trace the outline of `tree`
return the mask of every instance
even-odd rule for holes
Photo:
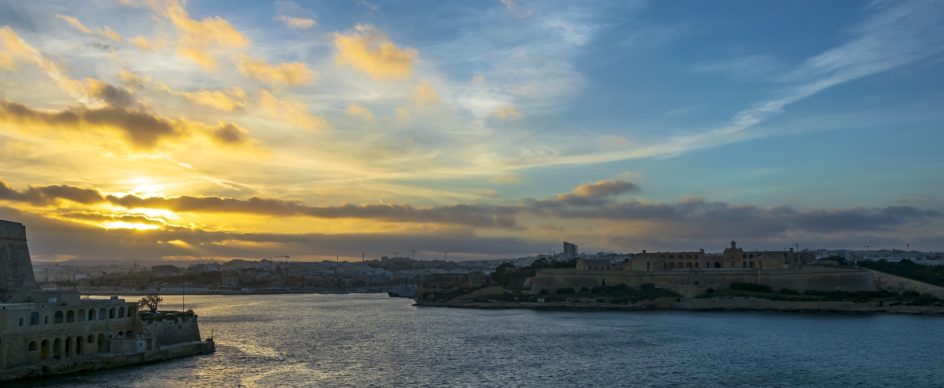
[[[163,298],[159,296],[155,295],[147,295],[141,299],[138,303],[139,309],[147,307],[149,311],[153,313],[157,311],[160,304],[163,300]]]

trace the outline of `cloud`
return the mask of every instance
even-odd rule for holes
[[[237,49],[247,47],[251,44],[250,40],[224,19],[220,17],[209,17],[198,20],[192,18],[179,1],[167,1],[164,7],[160,9],[161,13],[170,20],[180,34],[176,50],[177,54],[194,62],[209,70],[216,70],[216,60],[212,52],[216,49]]]
[[[305,63],[297,62],[282,63],[277,65],[272,65],[264,60],[252,58],[246,55],[242,55],[237,65],[240,72],[244,75],[262,82],[270,84],[302,85],[311,83],[316,78],[316,73],[308,67]]]
[[[324,129],[327,125],[324,119],[309,113],[307,106],[300,102],[281,100],[277,98],[267,91],[264,90],[260,92],[260,105],[262,109],[270,115],[281,119],[294,125],[307,129]]]
[[[76,29],[86,34],[93,34],[94,32],[93,30],[85,25],[75,17],[66,15],[58,14],[57,13],[56,17],[64,21],[71,26]]]
[[[36,49],[21,39],[19,35],[9,26],[0,27],[0,67],[12,70],[16,62],[25,60],[34,64],[54,80],[62,90],[75,96],[82,96],[85,92],[85,88],[81,83],[68,77],[59,65],[55,62],[47,58]]]
[[[346,114],[353,117],[357,117],[367,122],[372,123],[375,119],[375,115],[367,108],[361,105],[352,103],[348,105],[345,111]]]
[[[245,96],[245,92],[241,89],[237,87],[228,93],[223,91],[215,90],[202,90],[191,92],[170,92],[182,96],[192,102],[224,111],[230,112],[244,109],[246,104],[243,100]]]
[[[139,104],[133,95],[126,89],[116,87],[110,84],[94,79],[87,79],[86,82],[89,96],[103,101],[110,106],[125,108],[129,108],[139,106]]]
[[[158,229],[145,233],[124,229],[105,229],[84,224],[57,220],[0,206],[0,218],[15,220],[27,225],[31,246],[31,253],[36,261],[46,257],[60,257],[64,255],[85,259],[136,260],[156,260],[167,257],[233,257],[252,258],[271,257],[273,248],[292,257],[335,256],[359,257],[365,250],[369,256],[390,255],[392,250],[408,251],[415,248],[418,257],[442,257],[442,252],[449,252],[449,259],[465,259],[500,256],[510,254],[527,254],[545,249],[544,243],[509,237],[480,237],[466,229],[453,229],[430,232],[419,231],[396,234],[376,234],[359,232],[327,234],[316,233],[298,234],[262,233],[244,233],[183,228]],[[131,217],[126,222],[159,224],[160,221]],[[102,216],[75,214],[76,218],[100,218],[104,221],[109,220]],[[170,244],[171,240],[187,244]]]
[[[282,22],[287,26],[293,29],[309,29],[315,26],[316,22],[314,19],[298,17],[294,17],[290,16],[281,15],[276,17],[276,19]]]
[[[88,27],[75,17],[61,14],[56,14],[57,18],[61,19],[74,28],[81,32],[86,34],[100,37],[119,43],[123,42],[124,38],[110,27],[107,26],[100,29],[93,29]]]
[[[598,205],[604,203],[607,197],[617,196],[625,193],[638,192],[640,188],[635,184],[629,181],[609,180],[601,180],[591,183],[578,185],[569,193],[563,194],[559,194],[555,197],[556,201],[567,204],[584,206],[589,205]]]
[[[338,65],[349,66],[354,69],[365,73],[377,79],[390,80],[405,79],[412,76],[413,67],[418,57],[418,52],[414,49],[398,47],[385,35],[371,26],[363,25],[357,25],[354,32],[347,34],[336,33],[334,37],[336,52],[334,59]]]
[[[101,108],[90,108],[83,106],[74,107],[56,112],[50,112],[35,110],[23,104],[7,101],[0,101],[0,119],[11,123],[47,125],[61,129],[82,131],[92,129],[96,127],[105,127],[117,130],[133,145],[138,148],[153,148],[160,140],[180,136],[181,132],[165,119],[142,110],[134,110],[117,106],[109,106]]]
[[[248,140],[248,135],[245,130],[232,123],[225,123],[212,132],[214,139],[220,143],[226,145],[243,143]]]
[[[496,110],[493,114],[494,117],[501,119],[517,119],[523,116],[521,112],[513,105],[505,105]]]
[[[44,205],[53,204],[61,200],[67,200],[84,204],[89,204],[103,202],[104,198],[99,191],[92,189],[86,189],[63,185],[58,185],[34,187],[30,187],[26,190],[22,192],[17,191],[1,180],[0,181],[0,199],[15,201],[21,201],[39,205]]]
[[[437,104],[440,100],[440,97],[431,84],[427,81],[421,81],[414,90],[411,99],[413,103],[421,107],[426,107]]]
[[[751,79],[768,76],[775,73],[780,67],[777,61],[773,58],[767,55],[747,55],[738,57],[710,62],[703,62],[695,64],[690,70],[696,73],[718,73],[723,74],[735,79]]]

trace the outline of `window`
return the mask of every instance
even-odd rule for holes
[[[30,325],[38,325],[39,323],[39,313],[37,312],[32,312],[30,316]]]
[[[87,320],[90,321],[92,321],[96,319],[96,313],[95,309],[90,309],[88,312],[88,316]]]
[[[20,327],[21,325],[21,328],[24,324],[24,318],[20,317],[18,321]]]
[[[47,324],[49,324],[49,317],[48,315],[44,315],[44,325]]]
[[[113,306],[109,311],[109,316],[108,314],[109,319],[115,319],[116,315],[116,310]]]
[[[66,322],[70,322],[70,323],[75,321],[75,313],[73,310],[69,310],[66,315]]]
[[[38,344],[35,342],[37,341],[31,341],[28,346],[28,351],[33,352],[37,351],[38,349]]]
[[[118,318],[124,318],[125,314],[125,309],[124,307],[120,307],[118,310]]]
[[[54,322],[55,324],[59,324],[63,323],[63,312],[61,311],[57,311],[54,316]]]

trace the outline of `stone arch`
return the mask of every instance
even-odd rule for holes
[[[53,358],[56,359],[60,359],[62,358],[63,350],[63,344],[61,339],[60,338],[56,338],[53,342],[52,348]]]
[[[81,309],[77,311],[76,317],[76,321],[84,321],[86,318],[86,313],[84,309]]]
[[[105,336],[103,333],[99,333],[97,339],[97,349],[99,353],[102,353],[106,351],[105,347],[106,343],[105,340]]]
[[[64,349],[63,356],[66,357],[71,357],[74,349],[73,348],[73,338],[71,337],[67,337],[64,342]]]
[[[96,318],[96,310],[94,309],[90,309],[88,310],[87,319],[89,321],[94,321]]]
[[[77,356],[83,354],[85,350],[84,347],[84,341],[82,336],[78,336],[76,337],[75,338],[75,355]]]
[[[86,340],[87,344],[91,345],[95,343],[95,338],[94,334],[91,334],[87,336]]]
[[[39,312],[32,312],[30,315],[30,325],[38,325],[39,323]]]
[[[116,309],[113,307],[109,309],[108,315],[108,319],[115,319],[116,317]]]
[[[686,268],[693,268],[693,266],[691,262],[687,262],[686,264]]]
[[[28,345],[28,351],[33,352],[39,351],[38,350],[38,345],[36,341],[30,341]]]
[[[716,261],[714,264],[714,268],[721,268],[721,263]]]
[[[59,324],[63,323],[63,312],[61,311],[56,311],[54,315],[54,324]]]
[[[40,354],[40,358],[44,360],[48,359],[50,356],[50,343],[48,339],[45,339],[41,341],[40,350],[41,348]]]
[[[100,308],[98,314],[98,319],[101,320],[105,320],[107,317],[107,312],[105,308]]]
[[[68,310],[66,314],[66,322],[72,323],[70,322],[75,322],[75,311],[71,310]]]
[[[118,318],[124,318],[125,316],[125,307],[119,307],[118,312]]]

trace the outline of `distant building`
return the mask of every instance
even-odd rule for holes
[[[565,241],[563,244],[563,250],[564,258],[568,260],[576,259],[578,255],[578,245],[570,243]]]

